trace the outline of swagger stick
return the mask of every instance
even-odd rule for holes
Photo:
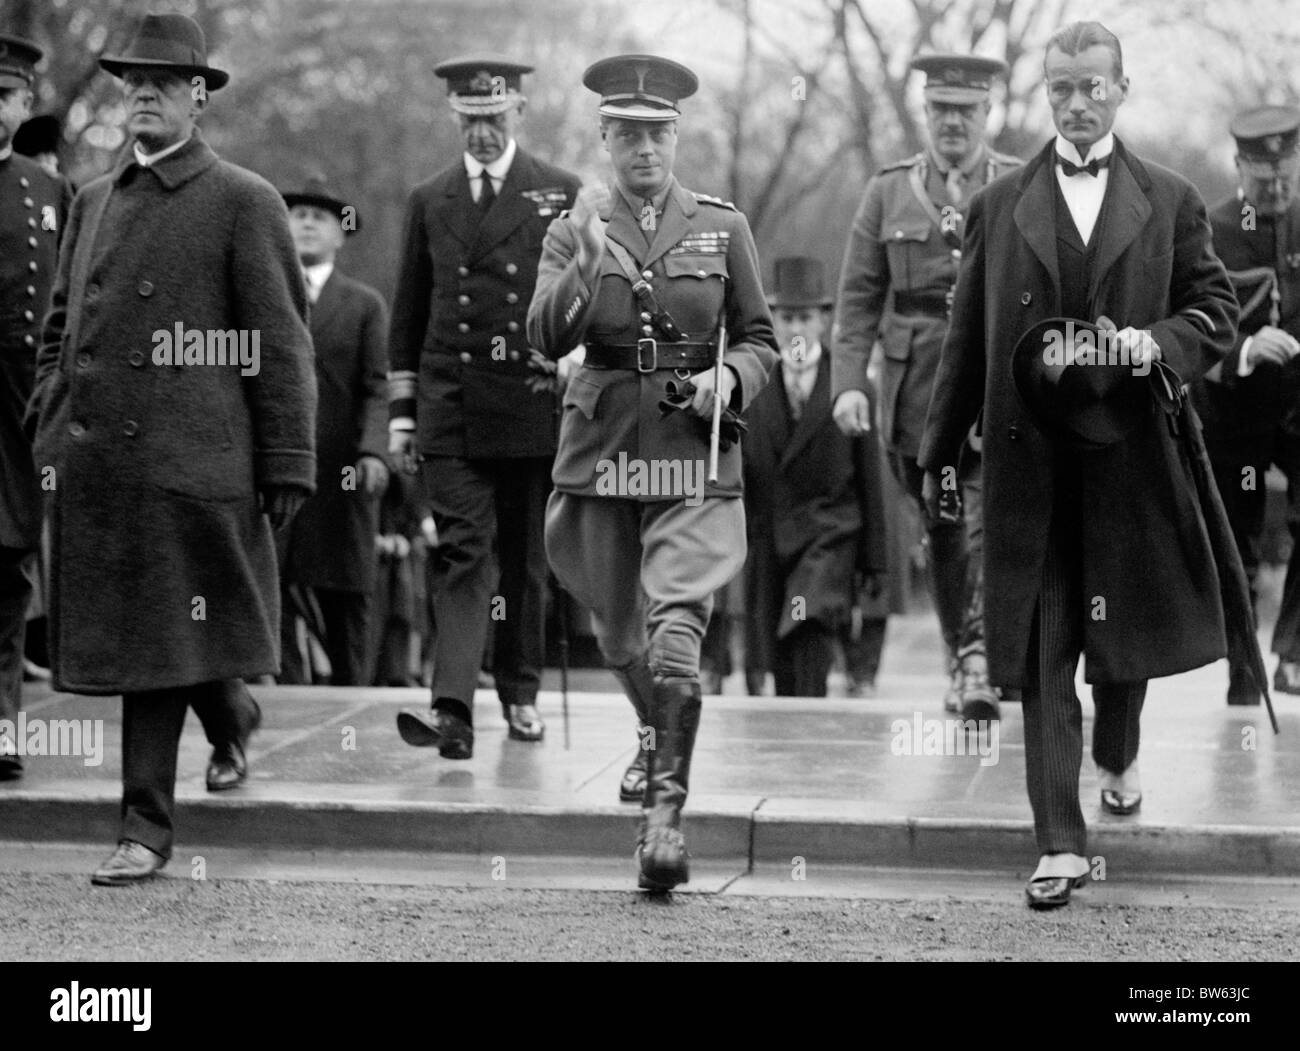
[[[715,365],[713,415],[710,442],[710,455],[708,481],[716,484],[718,480],[720,436],[723,407],[721,394],[724,360],[727,344],[726,315],[726,275],[721,275],[723,296],[719,320],[717,353]]]

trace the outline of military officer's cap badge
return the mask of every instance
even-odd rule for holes
[[[656,56],[633,54],[612,57],[598,61],[588,68],[583,75],[583,85],[601,96],[599,112],[602,116],[631,120],[664,122],[678,119],[680,115],[679,101],[694,94],[698,87],[698,78],[691,70],[677,62]]]
[[[35,79],[35,68],[44,56],[44,51],[32,42],[14,36],[0,35],[0,89],[29,88]]]
[[[924,92],[926,99],[930,101],[963,105],[982,101],[988,98],[995,77],[1006,74],[1007,65],[1000,60],[969,55],[953,54],[928,54],[915,57],[910,64],[911,68],[925,73],[927,77]]]
[[[498,114],[513,108],[524,99],[521,89],[523,74],[532,72],[534,67],[498,55],[477,54],[464,56],[441,63],[434,69],[435,74],[448,82],[449,103],[454,112],[474,116],[488,116]]]
[[[1230,124],[1230,131],[1236,141],[1238,156],[1247,166],[1270,167],[1296,155],[1300,150],[1300,108],[1273,105],[1252,108],[1237,115]]]

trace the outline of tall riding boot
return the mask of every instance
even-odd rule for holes
[[[652,674],[646,659],[642,657],[621,668],[611,669],[622,686],[636,713],[638,720],[637,751],[633,760],[624,773],[619,788],[620,802],[640,802],[644,797],[648,767],[647,735],[644,730],[650,725],[649,711],[652,701],[654,685]]]
[[[689,880],[688,853],[679,827],[681,811],[687,798],[690,765],[702,707],[699,682],[655,683],[650,715],[654,738],[643,808],[642,826],[637,848],[640,871],[639,887],[654,891],[666,891]]]

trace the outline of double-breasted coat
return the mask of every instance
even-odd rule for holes
[[[375,537],[378,532],[380,496],[365,494],[354,470],[360,456],[373,456],[387,463],[387,311],[379,292],[334,268],[310,311],[310,330],[314,347],[318,399],[316,438],[316,493],[305,502],[292,523],[285,572],[288,580],[307,586],[354,593],[368,593],[374,586],[376,572]]]
[[[314,489],[315,381],[303,283],[279,192],[261,177],[220,159],[196,132],[184,147],[146,170],[128,154],[113,171],[89,183],[74,199],[40,354],[32,407],[35,465],[54,468],[55,487],[47,495],[51,530],[50,647],[55,688],[94,695],[161,689],[278,671],[279,588],[271,528],[259,509],[258,490],[269,485]],[[254,367],[219,363],[230,333],[259,348]],[[189,352],[189,364],[170,351]]]
[[[1036,425],[1015,391],[1010,362],[1018,339],[1031,325],[1058,314],[1061,297],[1054,215],[1052,142],[1022,169],[1002,177],[975,197],[968,216],[960,274],[919,462],[930,473],[954,465],[969,427],[983,413],[986,628],[991,681],[1001,685],[1023,685],[1053,506],[1053,443]],[[1173,674],[1222,658],[1226,649],[1217,571],[1181,444],[1174,440],[1153,402],[1150,414],[1124,442],[1082,453],[1082,551],[1085,676],[1088,682],[1131,682]],[[1121,327],[1149,328],[1166,361],[1186,383],[1206,371],[1233,346],[1238,308],[1224,268],[1213,251],[1205,206],[1191,183],[1171,171],[1141,160],[1116,141],[1096,259],[1088,290],[1088,321],[1104,314]]]
[[[790,634],[802,621],[817,622],[832,631],[850,616],[854,573],[875,574],[885,570],[885,537],[880,486],[879,450],[872,432],[854,439],[841,434],[831,414],[829,356],[823,353],[810,396],[798,420],[793,421],[781,366],[748,409],[749,430],[745,437],[744,472],[748,555],[744,572],[747,625],[747,664],[752,668],[774,668],[773,642]],[[802,600],[796,622],[796,600]]]

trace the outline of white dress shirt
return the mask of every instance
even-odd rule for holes
[[[1089,242],[1102,206],[1108,184],[1110,166],[1100,169],[1096,176],[1083,172],[1067,177],[1062,167],[1053,160],[1057,181],[1075,224],[1085,245]],[[1055,143],[1055,150],[1060,157],[1081,166],[1085,163],[1074,144],[1058,134]],[[1114,148],[1114,135],[1109,132],[1089,149],[1087,161],[1110,156]]]
[[[324,285],[330,277],[334,268],[333,260],[302,267],[309,298],[313,304],[317,301]]]
[[[788,345],[781,348],[782,372],[787,398],[795,419],[801,418],[802,414],[806,410],[817,376],[818,363],[822,353],[822,345],[818,342],[804,348],[802,360],[796,360],[793,347]]]
[[[146,154],[138,140],[133,145],[133,150],[136,161],[141,167],[148,168],[182,148],[189,140],[185,138],[153,154]]]
[[[512,138],[503,152],[496,160],[485,166],[468,153],[463,154],[466,169],[470,182],[472,196],[475,203],[479,202],[482,192],[482,175],[485,170],[493,182],[493,189],[498,197],[516,152],[516,141]]]

